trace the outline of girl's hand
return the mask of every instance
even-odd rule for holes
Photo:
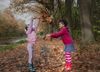
[[[50,37],[50,34],[47,34],[46,37]]]
[[[33,21],[33,17],[32,16],[31,21]]]
[[[24,29],[25,32],[28,30]]]
[[[24,29],[25,32],[28,30]]]
[[[50,38],[50,34],[47,34],[46,37],[47,40],[50,40],[51,36]]]

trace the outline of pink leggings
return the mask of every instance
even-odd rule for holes
[[[65,55],[66,63],[70,63],[71,64],[72,63],[71,52],[65,52]]]
[[[33,52],[33,44],[29,43],[27,44],[28,56],[28,63],[32,64]]]

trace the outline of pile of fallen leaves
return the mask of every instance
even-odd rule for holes
[[[64,53],[63,48],[64,46],[61,41],[57,40],[49,41],[45,41],[41,39],[39,39],[36,44],[36,45],[34,49],[34,57],[33,61],[36,67],[37,71],[38,72],[66,72],[64,68],[65,61],[64,57]],[[27,63],[28,55],[26,46],[26,42],[25,44],[20,44],[22,45],[16,46],[18,47],[12,50],[9,50],[4,52],[0,52],[0,72],[29,72],[28,70]],[[71,72],[99,72],[100,70],[100,49],[99,44],[93,44],[88,46],[87,47],[87,48],[82,49],[84,50],[80,49],[82,48],[78,49],[80,51],[77,51],[77,59],[74,59],[73,57],[73,68]]]
[[[79,72],[100,72],[100,43],[98,42],[94,43],[88,44],[87,43],[85,47],[80,47],[79,51],[78,52],[78,58],[79,56],[78,60],[75,61],[74,59],[74,69],[77,69],[78,71]]]

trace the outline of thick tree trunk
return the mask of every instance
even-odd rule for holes
[[[90,15],[91,13],[91,1],[93,0],[80,0],[79,2],[80,16],[81,29],[82,35],[82,42],[84,43],[89,42],[94,40],[94,37],[92,31],[91,17]]]
[[[66,18],[67,19],[69,24],[68,23],[70,29],[71,31],[71,29],[70,25],[71,26],[70,24],[72,24],[72,15],[71,17],[72,11],[72,6],[73,0],[65,0],[65,10],[66,14],[64,18]]]
[[[65,0],[65,7],[66,17],[67,17],[69,22],[71,23],[72,21],[72,16],[71,18],[72,10],[72,4],[73,0]]]

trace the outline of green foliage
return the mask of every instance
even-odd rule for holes
[[[99,38],[100,40],[100,0],[96,0],[95,8],[93,14],[93,18],[94,22],[93,26],[93,30],[95,38],[95,39],[100,41]]]
[[[39,35],[41,36],[44,35],[44,32],[42,31],[36,34]]]
[[[97,40],[97,42],[100,38],[100,28],[99,30],[100,27],[96,25],[94,26],[93,27],[93,33],[94,31],[95,40]]]
[[[57,8],[55,11],[55,13],[53,13],[54,19],[59,19],[65,17],[66,13],[65,12],[65,5],[62,1],[60,4],[62,4],[58,7]]]
[[[79,11],[77,6],[73,6],[72,9],[72,19],[73,23],[72,21],[73,24],[71,24],[72,37],[76,39],[79,39],[81,36],[81,29],[79,19]]]
[[[72,7],[72,17],[73,25],[72,26],[77,29],[81,28],[80,27],[79,20],[79,12],[78,7]],[[75,27],[75,25],[76,25],[76,26]]]
[[[81,31],[79,30],[72,30],[72,32],[71,33],[73,38],[76,39],[80,39],[81,33]]]
[[[20,40],[17,42],[15,43],[18,44],[22,44],[27,42],[25,39],[24,40]]]
[[[9,45],[1,45],[0,48],[0,52],[1,52],[9,50],[14,50],[12,49],[16,48],[17,44],[13,44]]]

